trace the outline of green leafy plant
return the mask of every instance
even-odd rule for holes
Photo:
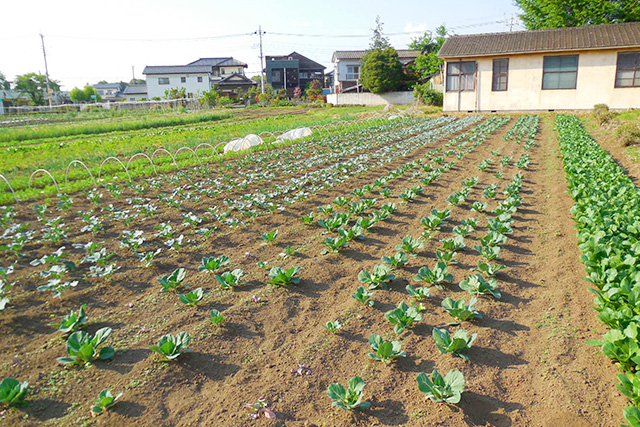
[[[87,306],[83,304],[77,312],[71,310],[69,314],[63,317],[62,321],[58,324],[52,324],[51,326],[58,329],[61,332],[65,334],[73,332],[77,329],[81,328],[88,320],[85,310]]]
[[[303,223],[304,224],[309,225],[314,223],[317,217],[317,215],[313,213],[309,213],[309,214],[301,216],[301,220]]]
[[[4,378],[0,384],[0,403],[9,406],[18,406],[24,404],[24,398],[28,389],[28,382],[21,382],[13,378]]]
[[[165,358],[163,361],[168,361],[173,360],[185,352],[191,352],[191,350],[187,349],[190,340],[190,336],[186,330],[175,335],[169,334],[163,336],[158,340],[158,345],[149,347],[149,350],[153,351],[161,355]]]
[[[123,393],[113,396],[112,392],[108,389],[104,389],[99,393],[98,398],[94,404],[91,409],[91,415],[94,417],[101,414],[109,408],[112,407],[123,394]]]
[[[640,406],[640,378],[637,373],[629,372],[617,375],[620,382],[617,387],[625,396],[629,398],[636,407]]]
[[[360,282],[368,284],[371,290],[386,286],[386,283],[394,279],[395,279],[395,275],[391,273],[391,269],[389,266],[382,264],[376,264],[370,274],[367,270],[363,270],[359,273],[358,278]]]
[[[457,264],[457,262],[454,258],[456,254],[456,252],[452,251],[438,251],[437,249],[436,254],[436,258],[439,262],[443,262],[448,265],[455,264]]]
[[[411,285],[407,285],[406,288],[405,288],[409,295],[413,297],[416,301],[423,301],[429,298],[430,296],[430,288],[428,287],[421,287],[415,288]]]
[[[352,298],[361,303],[370,307],[374,306],[374,301],[370,299],[372,297],[373,293],[368,291],[367,289],[361,286],[356,289],[356,293],[351,295]]]
[[[222,325],[225,321],[226,320],[225,316],[221,314],[219,310],[213,308],[210,312],[210,320],[214,326],[218,327]]]
[[[385,314],[385,318],[392,324],[394,325],[394,332],[399,335],[408,327],[414,323],[422,320],[422,316],[416,308],[408,306],[405,302],[401,302],[396,309],[390,311]]]
[[[498,258],[501,250],[499,246],[488,246],[474,245],[474,249],[487,261],[491,261]]]
[[[187,286],[182,284],[186,275],[186,270],[183,268],[178,268],[169,275],[164,276],[158,280],[162,287],[162,292],[175,291]]]
[[[465,290],[474,295],[491,295],[498,299],[501,297],[501,293],[497,289],[497,283],[495,279],[491,279],[488,281],[479,274],[475,274],[467,277],[467,278],[459,283],[459,287],[463,290]]]
[[[342,329],[342,324],[337,320],[335,321],[330,321],[325,324],[323,324],[323,327],[329,332],[334,333],[338,332],[338,330]]]
[[[477,318],[482,318],[475,308],[475,304],[478,300],[474,297],[472,297],[469,302],[469,305],[466,305],[464,298],[456,301],[450,298],[446,298],[442,301],[441,305],[451,316],[460,321],[464,321],[471,320]]]
[[[265,233],[261,233],[261,236],[264,241],[263,244],[266,244],[274,242],[277,238],[278,234],[278,230],[277,230]]]
[[[406,235],[402,240],[402,244],[396,245],[396,250],[403,251],[413,256],[414,256],[418,253],[416,252],[424,247],[424,243],[422,240],[416,239],[409,235]]]
[[[185,294],[178,294],[180,300],[184,305],[194,306],[203,299],[204,293],[203,288],[197,288]]]
[[[330,252],[334,253],[338,253],[342,249],[348,245],[348,238],[344,237],[337,237],[335,238],[331,237],[327,237],[324,242],[320,242],[323,245],[327,247],[322,252],[322,254],[326,254]]]
[[[417,380],[419,390],[423,393],[430,399],[435,402],[444,402],[453,404],[457,404],[460,400],[461,394],[464,390],[465,386],[465,379],[463,374],[457,370],[450,370],[443,379],[442,375],[434,368],[430,379],[424,371],[418,375]]]
[[[469,357],[459,352],[470,348],[477,337],[477,334],[472,334],[470,337],[464,329],[458,329],[452,337],[447,330],[443,329],[434,328],[432,334],[437,348],[444,354],[449,353],[462,358],[467,362]]]
[[[368,353],[369,357],[375,360],[380,360],[387,364],[390,363],[399,357],[406,357],[406,353],[401,351],[401,343],[398,341],[384,341],[378,334],[373,334],[369,337],[368,341],[374,353]]]
[[[227,256],[222,255],[217,257],[203,257],[202,261],[202,265],[198,266],[198,271],[202,272],[206,271],[215,273],[221,268],[226,265],[231,261]]]
[[[299,284],[301,278],[295,277],[302,268],[296,266],[288,269],[284,269],[276,266],[271,269],[269,275],[270,280],[266,283],[278,286],[284,286],[294,284]]]
[[[399,251],[392,257],[383,256],[381,259],[382,262],[387,265],[396,269],[402,268],[408,261],[408,257],[406,253]]]
[[[66,349],[69,357],[63,357],[57,358],[58,362],[66,365],[75,364],[84,365],[89,364],[97,357],[102,360],[110,359],[114,357],[116,351],[111,347],[105,347],[98,351],[98,347],[108,338],[112,331],[111,328],[106,327],[96,331],[95,337],[91,337],[87,332],[81,331],[73,332],[69,337],[66,344]]]
[[[365,383],[361,378],[356,376],[350,379],[348,383],[348,389],[345,389],[340,383],[334,383],[329,386],[327,392],[329,398],[333,400],[332,406],[340,407],[344,410],[363,409],[369,408],[371,404],[370,402],[362,402]]]
[[[489,277],[493,277],[494,276],[506,267],[504,265],[498,264],[490,264],[485,262],[479,261],[476,270],[485,275]]]
[[[220,275],[215,275],[216,279],[222,288],[223,289],[231,289],[241,284],[241,280],[245,273],[240,269],[234,269],[233,271],[229,271],[224,273]]]
[[[440,260],[432,270],[426,266],[422,267],[418,270],[418,274],[414,277],[414,281],[421,282],[425,282],[434,285],[440,289],[442,289],[441,283],[453,280],[453,275],[448,272],[448,268],[446,263]]]

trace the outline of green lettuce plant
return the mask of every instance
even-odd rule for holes
[[[373,334],[369,337],[368,341],[374,353],[368,353],[369,357],[375,360],[380,360],[387,364],[390,363],[399,357],[406,357],[406,353],[401,350],[401,343],[398,341],[384,341],[378,334]]]
[[[284,286],[294,284],[299,284],[301,278],[295,277],[302,267],[292,267],[288,269],[284,269],[276,266],[272,268],[269,274],[270,280],[266,283],[278,286]]]
[[[77,312],[71,310],[69,314],[63,317],[62,321],[58,324],[52,324],[51,326],[58,329],[61,332],[65,334],[73,332],[78,329],[82,327],[84,323],[88,321],[85,310],[87,306],[83,304]]]
[[[446,329],[434,328],[432,334],[437,348],[444,354],[449,353],[462,358],[467,362],[469,357],[459,352],[470,348],[477,337],[477,334],[468,335],[464,329],[458,329],[452,337]]]
[[[96,357],[102,360],[110,359],[114,357],[116,351],[111,347],[105,347],[98,351],[98,347],[108,338],[112,331],[111,328],[105,327],[97,331],[94,337],[83,331],[77,331],[72,333],[67,340],[66,349],[69,356],[57,358],[58,362],[67,365],[75,364],[84,365],[90,364]]]
[[[365,383],[361,378],[356,376],[350,379],[348,383],[348,387],[346,390],[340,383],[334,383],[329,386],[327,392],[329,398],[333,400],[332,406],[340,407],[344,410],[362,409],[366,409],[371,406],[371,402],[362,402],[363,396],[363,390]]]
[[[18,406],[24,403],[24,398],[28,389],[28,382],[21,382],[13,378],[4,378],[0,384],[0,403],[9,406]]]
[[[104,389],[99,393],[98,398],[94,404],[91,409],[91,415],[94,417],[101,414],[114,405],[119,398],[124,394],[120,393],[114,397],[110,389]]]
[[[390,311],[385,314],[385,318],[392,324],[394,325],[394,332],[399,335],[408,327],[414,323],[422,320],[422,316],[416,308],[408,306],[405,302],[401,302],[396,309]]]
[[[176,359],[181,354],[187,352],[191,352],[191,350],[187,349],[190,340],[190,336],[186,330],[175,335],[169,334],[163,336],[158,340],[158,345],[149,347],[149,350],[156,352],[164,357],[164,361],[168,361]]]
[[[418,375],[417,380],[419,390],[423,393],[430,399],[435,402],[444,402],[454,404],[458,404],[465,387],[465,379],[463,374],[457,370],[450,370],[443,379],[442,375],[434,368],[430,379],[424,371]]]

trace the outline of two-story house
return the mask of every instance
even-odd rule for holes
[[[103,101],[120,101],[122,92],[124,88],[124,85],[120,83],[99,83],[92,86],[95,90],[97,94],[101,97]]]
[[[324,82],[324,71],[326,67],[294,51],[288,55],[276,56],[266,56],[265,65],[265,71],[267,83],[271,84],[276,91],[284,88],[291,98],[296,87],[300,87],[303,90],[315,80],[319,80],[322,85]]]

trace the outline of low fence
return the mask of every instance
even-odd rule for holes
[[[90,103],[63,104],[47,106],[9,106],[4,108],[4,113],[18,113],[39,112],[52,111],[56,112],[65,111],[83,111],[88,109],[127,110],[147,110],[174,109],[182,106],[189,109],[198,109],[202,108],[202,104],[198,100],[186,99],[138,101],[106,102]]]
[[[412,91],[399,91],[397,92],[389,92],[381,94],[366,93],[337,93],[327,95],[327,102],[336,105],[358,105],[377,106],[390,104],[393,105],[414,105],[416,102]]]

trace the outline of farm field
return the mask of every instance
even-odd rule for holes
[[[137,179],[132,184],[116,183],[86,192],[0,207],[0,267],[5,268],[7,308],[0,314],[0,376],[30,382],[25,406],[0,412],[6,425],[199,425],[234,426],[265,425],[300,426],[619,426],[627,401],[615,387],[618,368],[584,341],[599,338],[607,330],[593,309],[570,210],[573,204],[563,167],[553,116],[465,115],[403,118],[341,127],[300,142]],[[100,347],[113,346],[115,355],[86,366],[65,366],[55,359],[67,356],[65,335],[52,326],[83,305],[88,319],[83,328],[92,336],[107,327],[112,331]],[[435,370],[443,374],[455,369],[464,374],[465,386],[458,404],[433,403],[418,388],[417,375]],[[356,375],[364,380],[363,400],[372,403],[369,409],[346,411],[332,406],[326,390],[333,383],[345,384]],[[162,335],[188,332],[188,351],[167,362],[150,349]],[[433,336],[463,329],[476,340],[458,356],[440,351]],[[403,354],[388,364],[370,357],[372,333],[400,343]],[[106,413],[92,419],[89,410],[103,388],[123,396]],[[473,305],[481,317],[457,321],[444,307],[447,298]],[[277,418],[252,420],[243,404],[253,404],[263,397]],[[405,328],[386,319],[405,302],[404,315],[416,321]],[[183,303],[178,295],[200,288],[204,296],[193,306]],[[219,326],[212,322],[211,311],[225,318]]]

